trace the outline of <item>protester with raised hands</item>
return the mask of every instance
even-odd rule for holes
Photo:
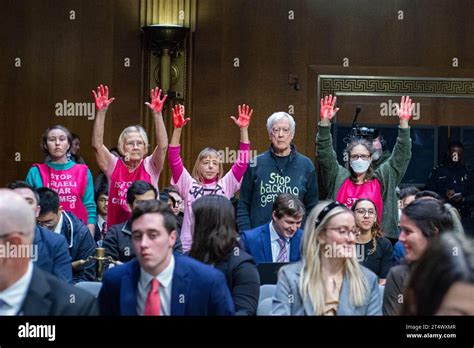
[[[338,164],[336,154],[332,146],[332,137],[330,131],[331,121],[339,109],[335,107],[336,98],[331,96],[321,97],[320,112],[321,120],[318,124],[317,145],[317,155],[322,173],[322,181],[328,194],[328,199],[337,200],[350,208],[358,198],[367,198],[375,203],[378,221],[381,225],[385,236],[391,239],[392,243],[398,239],[398,230],[397,226],[398,208],[396,192],[396,186],[400,184],[411,158],[411,145],[409,121],[412,115],[410,97],[402,97],[399,110],[399,122],[398,137],[390,158],[374,170],[372,163],[372,156],[374,149],[371,141],[358,137],[352,137],[344,151],[345,166]]]
[[[120,135],[118,141],[118,149],[122,157],[118,158],[110,152],[103,142],[105,117],[109,106],[116,98],[109,98],[108,86],[99,85],[96,91],[92,91],[94,97],[97,110],[92,139],[92,146],[95,150],[98,166],[105,174],[109,183],[109,199],[107,219],[107,226],[111,226],[128,220],[131,214],[126,201],[126,194],[129,186],[136,180],[143,180],[150,183],[157,188],[159,176],[165,159],[168,142],[168,138],[162,116],[162,110],[167,96],[162,94],[162,90],[157,87],[151,90],[151,103],[145,103],[152,112],[156,133],[156,141],[157,145],[152,154],[146,157],[149,145],[147,135],[144,129],[139,125],[126,127]]]
[[[178,191],[184,201],[184,215],[181,233],[181,239],[183,246],[183,251],[187,252],[191,249],[192,241],[192,236],[191,223],[193,218],[191,206],[193,202],[202,196],[209,195],[221,195],[230,199],[234,193],[240,189],[241,181],[249,162],[250,152],[250,145],[248,129],[253,111],[248,105],[243,105],[238,107],[238,118],[230,116],[240,130],[240,145],[237,158],[230,171],[224,175],[223,170],[223,160],[216,149],[207,147],[200,152],[197,158],[191,174],[184,168],[180,154],[180,140],[182,129],[191,119],[184,117],[185,109],[183,105],[177,104],[172,110],[174,129],[168,152],[168,157],[172,175],[171,183]]]

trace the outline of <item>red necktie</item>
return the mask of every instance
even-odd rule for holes
[[[156,278],[151,281],[151,289],[148,295],[145,303],[144,314],[146,316],[159,316],[160,314],[160,307],[159,282]]]

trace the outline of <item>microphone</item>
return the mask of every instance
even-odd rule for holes
[[[355,115],[353,120],[352,127],[354,127],[356,123],[358,116],[362,109],[360,105],[359,104],[356,108]]]

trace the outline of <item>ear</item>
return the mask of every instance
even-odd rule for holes
[[[177,237],[176,230],[173,230],[170,234],[170,247],[173,248],[176,242]]]
[[[275,211],[272,211],[272,220],[274,221],[278,219],[276,215]]]
[[[62,215],[63,209],[61,205],[60,205],[58,209],[58,216],[61,215]]]
[[[38,205],[37,205],[34,211],[35,213],[35,218],[38,218],[40,213],[41,207]]]

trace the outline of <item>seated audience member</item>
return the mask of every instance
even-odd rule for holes
[[[95,195],[96,202],[97,208],[97,222],[95,226],[94,240],[100,247],[107,232],[107,219],[108,197],[108,190],[107,186],[102,185],[96,190]]]
[[[427,249],[414,268],[409,280],[405,293],[405,299],[402,314],[407,315],[474,315],[474,241],[465,237],[458,233],[445,233],[438,238],[434,238],[428,245]]]
[[[199,261],[212,265],[226,276],[227,284],[231,292],[237,315],[255,315],[258,305],[260,286],[260,280],[258,270],[251,256],[239,248],[235,220],[234,209],[231,202],[227,198],[217,195],[201,196],[192,206],[194,219],[193,232],[193,242],[189,256]]]
[[[35,265],[45,271],[54,275],[65,282],[72,283],[73,281],[71,263],[71,257],[69,253],[67,241],[64,236],[55,234],[51,231],[36,224],[33,242],[33,244],[37,249],[37,254],[33,261]],[[24,181],[17,181],[8,185],[7,187],[24,198],[30,206],[36,218],[40,214],[39,196],[36,190]]]
[[[0,276],[0,315],[44,316],[61,315],[97,315],[98,311],[96,299],[91,295],[82,290],[64,282],[42,270],[32,262],[32,256],[34,252],[35,215],[22,196],[10,190],[0,188],[0,242],[4,248],[6,245],[24,251],[13,256],[7,255],[1,259]],[[70,301],[73,296],[74,301]]]
[[[173,247],[176,240],[176,221],[170,208],[162,202],[154,200],[149,200],[138,203],[132,213],[131,221],[133,249],[137,257],[126,264],[114,267],[106,271],[103,278],[103,284],[99,294],[99,301],[101,315],[165,315],[179,316],[234,315],[234,304],[222,272],[184,255],[173,253]]]
[[[64,211],[60,205],[58,194],[54,190],[44,187],[37,190],[40,198],[39,204],[41,208],[37,221],[41,226],[65,237],[69,248],[69,251],[72,261],[86,260],[90,256],[94,256],[96,245],[92,236],[87,226],[72,213]],[[95,281],[95,269],[93,261],[72,270],[73,278],[74,283],[85,281]]]
[[[256,263],[273,262],[295,262],[301,260],[300,247],[303,232],[300,227],[305,214],[305,209],[303,203],[295,196],[288,194],[281,194],[275,199],[272,209],[272,220],[269,222],[252,230],[246,231],[241,235],[241,242],[246,251],[251,254]]]
[[[416,194],[421,191],[417,187],[413,186],[409,186],[404,188],[400,190],[399,197],[399,218],[401,215],[401,210],[416,199]],[[406,253],[402,243],[398,240],[393,247],[393,266],[401,264],[404,260]]]
[[[383,236],[383,232],[377,221],[377,212],[375,204],[369,199],[361,198],[350,208],[354,211],[356,224],[360,231],[360,233],[356,241],[358,246],[361,250],[360,256],[358,255],[360,263],[375,273],[379,278],[379,282],[383,284],[390,268],[393,262],[393,250],[391,242]]]
[[[355,242],[359,232],[356,226],[353,212],[346,207],[336,202],[322,201],[312,211],[306,221],[304,230],[301,261],[285,266],[280,269],[277,285],[273,299],[272,315],[381,315],[381,297],[377,277],[373,272],[358,263],[355,248]]]
[[[177,190],[173,187],[170,186],[163,189],[163,192],[167,194],[171,199],[173,204],[172,209],[172,210],[175,215],[177,219],[178,227],[178,234],[180,234],[181,228],[183,223],[184,213],[184,201]]]
[[[106,256],[111,256],[114,260],[122,262],[127,262],[136,257],[132,245],[132,239],[131,220],[126,221],[126,222],[109,227],[107,234],[102,244],[105,249]],[[157,199],[157,191],[155,187],[146,181],[139,180],[132,183],[128,189],[127,194],[127,203],[131,211],[134,208],[138,202],[146,200],[153,200]],[[178,252],[182,250],[179,237],[174,245],[174,250]]]
[[[406,251],[405,259],[406,263],[398,266],[392,267],[387,277],[383,301],[383,311],[384,315],[400,315],[402,306],[401,299],[407,284],[408,276],[414,264],[423,254],[429,241],[434,237],[447,230],[453,229],[454,225],[454,220],[457,219],[449,205],[444,204],[436,199],[417,199],[404,208],[400,220],[400,239]]]

